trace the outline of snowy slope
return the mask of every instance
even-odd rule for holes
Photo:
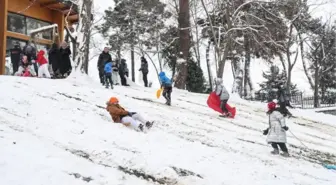
[[[308,148],[304,146],[288,132],[289,149],[292,157],[288,159],[268,154],[272,147],[267,145],[261,131],[267,127],[267,118],[265,114],[265,105],[243,101],[234,97],[230,102],[238,107],[238,114],[235,120],[224,120],[206,106],[206,95],[194,94],[173,89],[173,107],[163,105],[164,100],[155,98],[155,89],[138,87],[117,87],[113,90],[103,88],[88,77],[77,77],[77,79],[55,80],[7,77],[1,76],[0,81],[0,158],[0,184],[13,185],[81,184],[104,185],[178,184],[189,185],[271,185],[295,184],[308,185],[334,185],[336,181],[336,173],[325,169],[319,164],[323,162],[336,163],[336,132],[335,117],[298,110],[291,110],[301,118],[289,120],[288,125],[290,129]],[[104,108],[109,96],[118,96],[123,106],[128,109],[139,112],[149,119],[155,120],[157,124],[146,134],[134,131],[112,122],[110,117]]]

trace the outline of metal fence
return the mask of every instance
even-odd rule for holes
[[[296,108],[309,109],[315,108],[314,105],[314,96],[306,96],[302,93],[295,93],[297,94],[286,95],[289,97],[291,105]],[[328,93],[323,97],[318,97],[318,107],[316,108],[332,107],[336,107],[336,94]],[[254,98],[247,98],[247,100],[255,101],[268,102],[274,99],[277,99],[276,94],[259,93],[255,93],[255,94]]]

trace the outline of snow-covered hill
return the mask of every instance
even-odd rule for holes
[[[173,107],[164,106],[162,99],[155,99],[155,89],[139,87],[135,85],[131,87],[117,87],[113,90],[104,88],[87,77],[77,77],[77,79],[55,80],[8,77],[0,76],[0,185],[61,185],[69,184],[116,185],[166,184],[201,185],[285,185],[334,185],[336,181],[336,173],[323,168],[320,163],[336,163],[336,132],[335,117],[298,110],[291,111],[300,117],[288,121],[289,128],[303,143],[303,144],[288,132],[288,139],[291,158],[270,155],[271,146],[267,145],[261,131],[267,127],[264,104],[247,102],[234,97],[229,101],[239,109],[235,120],[221,118],[206,106],[206,95],[194,94],[173,89]],[[104,108],[109,96],[117,96],[125,108],[139,112],[149,119],[155,120],[156,124],[151,131],[145,134],[128,129],[119,124],[114,124]]]

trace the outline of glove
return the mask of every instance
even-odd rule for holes
[[[282,129],[285,129],[283,130],[288,131],[289,128],[286,126],[282,127]]]
[[[265,130],[263,130],[263,135],[267,135],[269,130],[268,128]]]
[[[128,112],[128,116],[132,117],[135,113],[136,115],[136,112]]]

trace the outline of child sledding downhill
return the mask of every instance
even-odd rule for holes
[[[215,89],[216,95],[220,97],[221,105],[220,103],[220,108],[221,108],[223,112],[222,116],[225,117],[229,117],[233,115],[228,111],[229,110],[225,107],[227,106],[228,99],[229,101],[230,96],[227,90],[224,86],[223,84],[223,80],[220,78],[216,78],[215,81]]]
[[[280,109],[276,108],[276,104],[275,102],[272,102],[268,103],[268,111],[267,113],[269,121],[269,127],[265,130],[263,132],[264,135],[267,135],[267,142],[271,145],[274,150],[270,153],[278,156],[279,152],[279,146],[283,153],[281,155],[285,157],[289,157],[288,149],[287,148],[286,144],[287,140],[286,136],[286,132],[288,128],[285,123],[285,118],[280,111]]]
[[[147,121],[139,114],[135,112],[129,112],[119,105],[119,100],[115,97],[111,97],[109,101],[105,104],[107,105],[106,109],[110,114],[112,118],[115,123],[121,123],[127,127],[130,127],[137,130],[144,131],[144,127],[145,125],[147,129],[150,129],[153,125],[154,122],[148,121]],[[138,121],[142,123],[139,124]]]
[[[165,72],[160,72],[159,75],[159,77],[161,85],[161,89],[163,88],[162,96],[163,94],[163,96],[166,100],[166,104],[170,106],[171,104],[171,99],[172,87],[172,83],[171,79],[168,78],[165,74]]]

